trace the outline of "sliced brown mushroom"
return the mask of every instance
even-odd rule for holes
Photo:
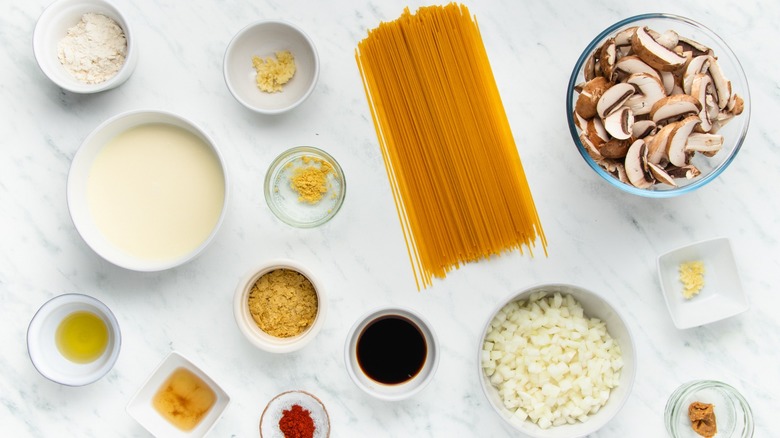
[[[604,142],[608,141],[610,137],[604,126],[602,120],[595,117],[588,120],[586,129],[585,133],[596,148],[600,147]]]
[[[627,152],[624,163],[627,176],[630,183],[634,186],[640,188],[649,188],[654,184],[654,180],[648,168],[647,146],[644,140],[640,139],[632,143]]]
[[[588,154],[591,158],[597,162],[603,158],[599,152],[597,147],[593,144],[587,135],[583,131],[579,137],[582,144]]]
[[[703,55],[692,58],[688,64],[683,74],[683,89],[686,94],[691,94],[691,88],[694,77],[699,74],[706,73],[709,67],[710,57],[711,56]]]
[[[616,61],[615,69],[628,75],[636,73],[646,73],[654,76],[660,80],[660,75],[656,70],[646,63],[636,55],[628,55],[630,56],[625,56]]]
[[[700,73],[693,78],[691,89],[691,95],[699,100],[701,107],[699,114],[699,116],[701,123],[696,129],[702,132],[709,132],[712,127],[712,122],[706,107],[706,103],[708,94],[708,90],[712,88],[712,80],[710,76],[706,74]]]
[[[622,30],[615,34],[614,41],[617,46],[622,46],[631,45],[631,40],[636,29],[636,26],[633,26]]]
[[[734,93],[733,95],[733,99],[729,101],[728,110],[736,116],[741,114],[744,110],[744,100],[738,94]]]
[[[688,138],[685,145],[685,150],[691,152],[701,152],[708,156],[714,155],[722,148],[724,140],[722,135],[702,133],[692,133]]]
[[[677,184],[672,176],[667,173],[664,169],[654,163],[648,162],[648,167],[653,177],[659,182],[675,187],[677,187]]]
[[[693,165],[689,164],[681,167],[673,166],[668,166],[665,170],[669,175],[675,178],[680,178],[693,179],[701,174],[700,170]]]
[[[632,129],[632,136],[636,139],[645,138],[652,135],[656,133],[656,124],[651,120],[639,120],[634,122]]]
[[[667,145],[669,137],[675,128],[675,125],[671,124],[664,126],[654,135],[652,139],[647,141],[648,145],[648,160],[655,164],[659,164],[668,162],[667,149]]]
[[[680,167],[687,165],[686,143],[695,126],[701,122],[697,114],[674,123],[674,127],[668,138],[666,151],[670,164]]]
[[[614,67],[616,62],[616,47],[614,38],[610,38],[602,45],[599,56],[599,61],[602,73],[607,79],[612,80]]]
[[[578,86],[582,88],[575,104],[575,110],[582,118],[589,119],[593,117],[597,114],[596,107],[599,100],[606,90],[610,88],[611,84],[607,79],[602,76],[598,76],[587,82]]]
[[[666,30],[666,31],[653,37],[658,44],[669,50],[673,50],[674,48],[678,46],[679,39],[679,35],[673,30]]]
[[[633,85],[637,91],[630,97],[626,100],[625,105],[633,111],[635,115],[640,115],[649,114],[654,104],[666,96],[664,88],[659,79],[647,73],[634,73],[627,78],[625,83]]]
[[[666,95],[670,95],[673,93],[676,82],[674,74],[671,72],[660,72],[661,80]]]
[[[625,157],[630,146],[631,142],[628,140],[611,139],[603,144],[599,149],[599,153],[605,158],[620,159]]]
[[[604,118],[621,107],[626,100],[635,92],[633,85],[624,83],[618,83],[606,90],[597,103],[597,112],[600,117]]]
[[[658,124],[666,121],[688,116],[692,114],[698,114],[701,109],[698,99],[686,94],[680,94],[665,97],[654,104],[650,112],[650,118]]]
[[[624,106],[609,114],[604,120],[604,127],[609,134],[615,139],[624,140],[628,139],[631,135],[634,122],[634,115],[631,109],[625,106]]]
[[[717,92],[718,100],[718,107],[722,109],[726,108],[731,94],[731,83],[724,75],[715,57],[711,56],[709,58],[709,73],[712,77],[713,83]]]
[[[661,71],[673,71],[684,65],[686,59],[682,56],[666,48],[653,39],[648,33],[648,27],[638,27],[632,39],[632,47],[637,56],[638,56],[650,66]]]
[[[573,111],[572,114],[574,122],[576,127],[582,131],[586,131],[585,130],[587,126],[588,120],[582,117],[575,111]]]
[[[712,50],[706,46],[696,41],[679,35],[678,39],[680,44],[681,44],[686,48],[690,49],[696,53],[696,55],[706,54],[707,55],[712,55]]]

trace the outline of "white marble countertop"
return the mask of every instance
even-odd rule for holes
[[[758,437],[772,436],[771,419],[780,403],[780,328],[773,310],[780,281],[779,124],[770,118],[780,114],[777,47],[780,3],[691,1],[619,2],[488,1],[467,3],[479,24],[549,243],[549,257],[512,254],[461,268],[423,292],[417,292],[354,56],[354,48],[370,28],[399,16],[406,2],[207,1],[115,1],[134,24],[141,55],[134,75],[120,88],[92,96],[71,95],[54,86],[38,69],[31,48],[33,27],[48,0],[9,0],[0,5],[0,229],[0,427],[4,436],[146,436],[146,432],[124,411],[129,399],[171,349],[190,357],[224,387],[233,400],[211,436],[256,436],[262,407],[278,392],[303,388],[321,398],[329,410],[335,436],[509,436],[513,433],[491,410],[476,381],[478,335],[495,304],[513,291],[544,282],[575,283],[601,292],[627,317],[636,341],[639,366],[633,391],[622,412],[595,437],[664,437],[663,412],[667,397],[681,382],[711,376],[740,387],[753,408]],[[655,201],[627,195],[604,183],[576,153],[565,124],[564,91],[574,61],[591,38],[614,21],[643,12],[669,12],[689,17],[716,30],[739,56],[750,82],[753,110],[747,141],[735,161],[718,179],[691,195]],[[103,261],[84,244],[68,216],[64,188],[70,161],[84,137],[107,117],[140,107],[173,111],[195,121],[216,139],[228,163],[233,190],[228,216],[215,241],[201,256],[180,268],[149,274],[126,271]],[[321,79],[311,98],[291,113],[274,117],[252,114],[231,97],[222,78],[222,54],[234,33],[257,19],[285,19],[302,27],[314,40],[321,58]],[[434,382],[411,400],[390,403],[370,399],[350,381],[343,360],[344,337],[355,320],[369,310],[383,305],[401,305],[420,311],[432,324],[441,342],[441,362]],[[317,340],[300,352],[277,356],[254,349],[237,330],[230,301],[239,277],[263,260],[288,257],[306,264],[322,278],[329,292],[330,316]],[[26,354],[26,327],[37,308],[49,298],[67,292],[82,292],[104,301],[118,317],[124,338],[120,357],[110,374],[90,386],[74,388],[54,384],[37,373]],[[681,331],[675,328],[665,307],[655,269],[656,257],[671,248],[718,236],[730,237],[751,307],[747,313],[708,326]],[[317,229],[294,229],[275,219],[263,200],[262,185],[267,166],[280,152],[294,145],[317,145],[337,157],[346,173],[348,192],[344,207],[331,222]]]

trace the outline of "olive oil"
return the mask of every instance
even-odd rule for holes
[[[67,359],[73,362],[83,364],[92,362],[99,358],[107,348],[109,336],[106,324],[100,317],[90,311],[76,311],[66,316],[59,324],[55,336],[56,344],[61,354]]]
[[[188,431],[194,429],[206,415],[216,402],[216,395],[212,388],[198,376],[185,368],[177,368],[168,378],[158,390],[153,399],[153,406],[161,416],[178,428],[184,431]]]

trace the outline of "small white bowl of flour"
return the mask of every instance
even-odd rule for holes
[[[88,94],[112,89],[124,83],[131,75],[137,62],[137,49],[134,43],[128,21],[114,5],[104,0],[57,0],[45,9],[38,20],[33,37],[33,50],[39,66],[46,76],[61,88],[74,93]]]

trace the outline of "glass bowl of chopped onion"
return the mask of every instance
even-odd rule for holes
[[[597,35],[585,48],[575,64],[567,87],[566,107],[569,130],[577,150],[588,165],[609,184],[627,193],[650,198],[668,198],[692,192],[717,178],[732,162],[744,143],[750,119],[750,99],[747,78],[736,55],[717,34],[705,26],[687,18],[669,14],[652,13],[630,17],[613,24]]]
[[[578,286],[563,284],[543,284],[512,294],[499,304],[488,319],[481,336],[478,350],[479,376],[482,388],[491,406],[506,423],[523,434],[536,438],[571,438],[587,436],[605,426],[621,409],[631,392],[636,372],[635,346],[629,328],[617,310],[598,294]]]

